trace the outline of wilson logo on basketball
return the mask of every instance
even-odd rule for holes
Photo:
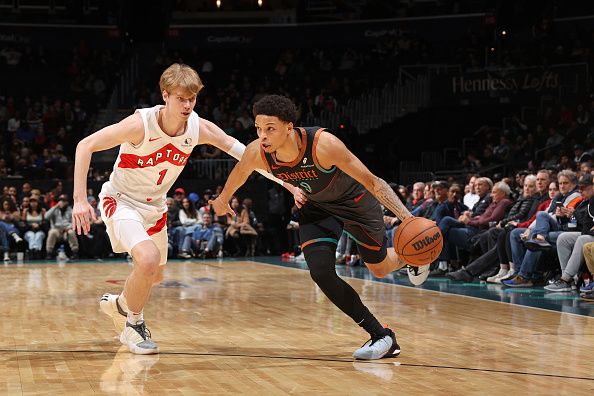
[[[117,207],[117,202],[115,198],[111,197],[105,197],[103,200],[103,206],[104,212],[107,218],[111,218],[111,217],[114,213]]]
[[[418,251],[430,246],[434,243],[439,241],[442,235],[438,232],[432,236],[427,236],[424,238],[413,243],[412,245],[416,252],[417,251]]]

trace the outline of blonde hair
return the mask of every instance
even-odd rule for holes
[[[198,74],[194,69],[187,65],[178,63],[174,63],[165,70],[162,74],[159,83],[161,91],[165,91],[171,93],[174,89],[179,88],[197,95],[198,93],[204,86]]]

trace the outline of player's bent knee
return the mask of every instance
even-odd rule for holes
[[[135,267],[137,269],[145,276],[154,278],[159,271],[160,257],[160,253],[153,241],[143,241],[136,245],[132,250],[132,255]]]
[[[335,270],[335,254],[334,247],[323,243],[313,245],[308,246],[304,249],[303,253],[310,271],[310,275],[314,281],[318,284],[332,278],[337,277]]]

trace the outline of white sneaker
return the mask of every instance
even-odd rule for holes
[[[124,329],[120,335],[120,342],[127,347],[131,353],[144,355],[149,354],[154,354],[158,353],[158,346],[152,341],[150,331],[146,328],[144,320],[134,325],[127,322]]]
[[[499,272],[495,275],[487,278],[486,281],[488,283],[501,283],[501,278],[507,275],[508,271],[508,270],[501,268],[500,268]]]
[[[416,286],[420,285],[424,283],[428,277],[430,272],[430,265],[420,266],[419,267],[407,265],[407,272],[409,280],[412,284]]]
[[[400,353],[400,348],[397,343],[395,335],[392,330],[388,329],[391,333],[381,338],[368,340],[364,345],[353,353],[353,357],[357,359],[368,360],[374,360],[378,359],[398,356]]]
[[[99,303],[101,311],[111,317],[113,322],[116,333],[119,334],[122,332],[126,324],[127,317],[127,313],[120,307],[117,301],[119,295],[115,295],[107,293],[102,296]]]
[[[305,261],[304,255],[302,252],[301,254],[295,257],[295,261],[299,261],[301,262]]]
[[[502,283],[505,280],[511,279],[514,275],[515,271],[513,269],[509,269],[505,274],[505,275],[500,278],[499,277],[498,283]]]

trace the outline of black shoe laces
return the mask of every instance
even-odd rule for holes
[[[146,326],[144,322],[140,322],[142,323],[134,325],[128,323],[133,329],[139,333],[144,340],[150,339],[151,338],[151,334],[149,330]]]

